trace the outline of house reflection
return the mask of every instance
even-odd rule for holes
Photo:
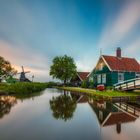
[[[118,134],[121,133],[121,125],[126,123],[130,123],[136,121],[136,120],[140,115],[140,109],[137,108],[137,110],[134,106],[124,103],[115,103],[107,102],[103,100],[96,100],[91,97],[87,96],[84,94],[79,93],[75,93],[71,92],[71,96],[76,99],[77,104],[85,103],[89,103],[89,104],[93,110],[95,112],[98,119],[101,127],[107,127],[112,125],[116,125],[116,131]]]
[[[3,118],[5,116],[3,115],[9,114],[12,107],[13,106],[17,103],[17,101],[15,97],[11,96],[0,96],[0,118]]]
[[[76,104],[89,104],[92,109],[96,115],[100,124],[101,128],[106,127],[112,126],[116,126],[116,131],[118,134],[121,133],[121,126],[126,123],[130,123],[136,121],[136,120],[140,115],[140,111],[137,107],[137,110],[134,106],[124,103],[115,103],[107,102],[103,100],[96,100],[92,97],[84,95],[86,94],[71,92],[64,92],[66,93],[59,95],[61,96],[53,97],[50,101],[50,106],[53,112],[53,116],[57,119],[62,119],[66,121],[72,118],[75,110],[76,110]]]
[[[80,93],[76,92],[78,93],[74,92],[71,92],[70,94],[73,99],[76,100],[77,105],[78,104],[84,103],[88,103],[89,99],[87,95],[86,97],[85,94]]]
[[[107,127],[112,125],[116,125],[116,131],[118,134],[121,133],[121,125],[125,123],[135,122],[138,117],[135,113],[131,111],[131,113],[127,110],[126,109],[124,110],[120,108],[120,106],[115,105],[119,103],[117,103],[115,104],[101,100],[102,101],[95,101],[90,99],[90,102],[89,103],[94,112],[95,112],[98,119],[101,127]]]

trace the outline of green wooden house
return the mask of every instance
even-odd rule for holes
[[[136,78],[139,78],[140,76],[140,65],[135,58],[131,58],[123,57],[121,55],[121,49],[119,48],[117,48],[116,52],[116,56],[113,56],[101,55],[98,61],[96,66],[90,74],[89,73],[88,79],[94,81],[94,86],[97,87],[97,85],[105,84],[103,85],[107,86],[112,86],[117,83]]]

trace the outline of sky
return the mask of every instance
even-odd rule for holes
[[[52,60],[55,56],[59,56],[66,55],[73,57],[75,62],[77,66],[77,71],[91,71],[95,66],[99,58],[100,54],[100,50],[102,50],[102,54],[107,55],[115,55],[116,47],[121,47],[122,51],[122,55],[125,57],[131,57],[136,58],[140,63],[140,0],[0,0],[0,56],[2,56],[9,61],[20,73],[22,64],[28,72],[28,70],[32,71],[26,76],[30,78],[35,74],[35,81],[46,82],[53,79],[49,76],[50,66],[52,64]]]

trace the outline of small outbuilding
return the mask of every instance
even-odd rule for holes
[[[77,72],[77,73],[76,77],[71,79],[70,83],[74,86],[81,86],[82,83],[85,79],[86,81],[89,74],[89,72]]]

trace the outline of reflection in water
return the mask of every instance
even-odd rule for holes
[[[121,125],[124,124],[136,121],[136,119],[140,116],[136,114],[136,112],[138,113],[135,108],[131,106],[131,110],[130,107],[127,103],[126,108],[124,108],[124,103],[115,103],[107,102],[103,100],[95,101],[92,97],[86,96],[87,95],[77,93],[69,92],[68,94],[60,95],[61,96],[54,97],[50,100],[50,104],[51,108],[53,111],[53,116],[57,119],[64,119],[65,121],[73,117],[73,112],[74,112],[76,108],[76,104],[87,103],[89,104],[92,109],[95,113],[98,119],[101,128],[102,127],[107,127],[112,125],[116,125],[116,133],[120,134],[121,132]],[[139,112],[140,114],[140,111]]]
[[[76,100],[71,97],[70,94],[68,94],[64,93],[64,94],[59,95],[61,96],[53,97],[50,101],[50,105],[51,109],[53,112],[53,116],[57,119],[63,119],[65,121],[70,120],[73,116],[73,114],[76,108]]]
[[[17,101],[15,97],[11,96],[0,96],[0,118],[4,118],[2,117],[6,114],[9,114],[12,107],[13,106],[17,103]]]
[[[128,123],[136,121],[136,119],[139,117],[137,116],[132,112],[131,113],[127,110],[123,110],[119,107],[121,106],[117,106],[115,105],[119,103],[113,103],[115,104],[108,102],[105,101],[101,100],[103,101],[98,101],[90,100],[90,102],[89,103],[93,110],[96,114],[100,123],[101,127],[107,127],[112,125],[116,125],[116,131],[118,134],[121,133],[121,125],[125,123]]]
[[[23,140],[27,139],[34,140],[47,140],[45,139],[52,140],[64,139],[71,140],[86,140],[84,139],[91,140],[95,139],[98,140],[102,139],[105,140],[128,140],[132,139],[135,140],[139,140],[139,128],[140,120],[138,119],[140,115],[140,105],[132,103],[128,103],[124,102],[120,103],[115,103],[107,102],[104,100],[96,100],[89,96],[85,96],[85,94],[69,92],[65,92],[53,89],[47,89],[44,93],[38,94],[39,96],[32,94],[18,95],[18,97],[6,96],[0,96],[0,140],[8,140],[12,139],[17,140]],[[8,114],[8,117],[2,117],[6,114]],[[16,104],[17,107],[12,108]],[[33,133],[29,133],[31,129]],[[12,111],[10,113],[11,107]]]

